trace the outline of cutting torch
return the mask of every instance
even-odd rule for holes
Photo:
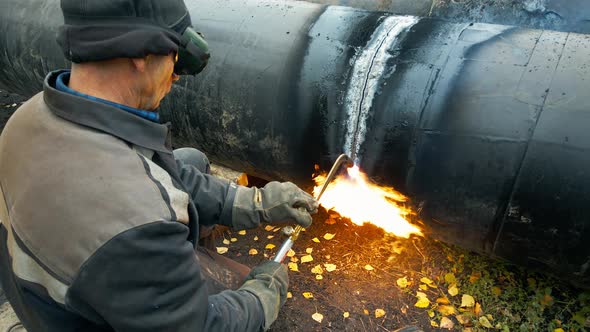
[[[283,233],[289,237],[282,245],[273,260],[274,261],[279,263],[283,262],[287,254],[292,247],[294,243],[297,239],[302,229],[301,225],[297,225],[295,228],[288,226],[283,229]],[[315,199],[319,201],[329,184],[335,177],[338,173],[342,166],[345,165],[348,167],[352,167],[353,163],[352,159],[345,154],[341,154],[336,160],[327,176],[325,181],[319,193]]]

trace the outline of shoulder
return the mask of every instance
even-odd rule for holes
[[[43,102],[42,95],[37,95],[23,106],[9,131],[0,140],[0,182],[5,192],[11,215],[13,228],[27,248],[44,264],[66,280],[70,280],[84,262],[99,248],[119,234],[143,225],[159,221],[176,221],[183,210],[185,214],[188,204],[188,195],[174,188],[168,174],[161,168],[139,153],[127,142],[105,133],[67,121],[54,115]],[[178,223],[179,228],[187,228],[184,224]],[[172,203],[176,204],[178,212],[172,207]]]

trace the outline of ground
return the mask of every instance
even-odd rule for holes
[[[428,238],[415,236],[409,239],[396,238],[371,225],[357,226],[333,213],[320,209],[311,227],[301,235],[293,247],[298,271],[290,271],[290,292],[292,296],[287,301],[271,331],[391,331],[407,325],[415,325],[426,331],[437,331],[441,325],[455,330],[478,331],[495,329],[507,331],[585,331],[590,328],[590,293],[544,275],[490,259]],[[217,239],[215,246],[229,249],[225,255],[251,267],[273,257],[284,240],[279,227],[261,227],[255,230],[249,230],[244,233],[227,232]],[[24,99],[19,96],[0,91],[0,128]],[[5,332],[7,327],[13,324],[15,318],[0,289],[0,332]],[[303,257],[309,255],[314,259],[310,262],[302,263]],[[312,318],[317,312],[324,318],[319,322]],[[335,270],[329,272],[326,264],[334,264]],[[251,254],[251,249],[256,249],[257,254]]]
[[[287,302],[271,331],[391,331],[407,325],[415,325],[426,331],[439,330],[441,325],[455,330],[474,331],[493,329],[508,331],[554,331],[561,328],[565,331],[583,331],[589,327],[590,294],[549,277],[500,262],[430,239],[416,236],[409,239],[394,238],[373,225],[358,226],[343,218],[322,209],[314,219],[314,224],[296,241],[294,248],[298,272],[290,270],[290,292],[292,296]],[[216,246],[229,249],[226,255],[251,267],[273,257],[284,240],[279,227],[269,226],[244,233],[232,232],[219,239]],[[313,261],[302,264],[302,257],[311,254]],[[320,323],[312,318],[316,312],[324,316]],[[335,264],[336,270],[328,272],[325,264]],[[322,280],[316,279],[319,271],[310,271],[320,266]],[[329,240],[324,239],[326,234],[335,236]],[[307,299],[303,293],[310,293],[314,296]],[[249,254],[251,249],[256,249],[256,255]]]

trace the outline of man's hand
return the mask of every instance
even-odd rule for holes
[[[254,294],[259,300],[262,306],[264,312],[265,320],[264,330],[267,330],[276,319],[280,309],[284,304],[287,298],[287,292],[289,280],[286,266],[272,261],[267,261],[251,270],[244,284],[238,291],[247,291]]]
[[[260,197],[255,198],[259,201],[258,208],[262,214],[263,221],[270,222],[283,222],[292,220],[304,227],[309,227],[312,222],[311,214],[317,213],[319,203],[310,195],[299,188],[291,182],[286,182],[282,183],[276,182],[270,182],[259,190]]]
[[[286,222],[293,221],[304,227],[309,227],[312,222],[311,214],[317,213],[319,203],[310,195],[302,190],[292,183],[288,182],[281,183],[277,182],[270,182],[261,189],[240,187],[235,196],[232,214],[232,224],[235,229],[253,228],[259,225],[261,221],[266,222]]]

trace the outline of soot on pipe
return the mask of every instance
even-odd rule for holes
[[[343,152],[352,156],[370,176],[407,194],[420,206],[427,233],[440,239],[524,265],[543,268],[583,285],[590,285],[590,248],[584,242],[590,238],[590,141],[590,97],[585,88],[590,77],[590,38],[586,35],[485,24],[462,24],[334,6],[322,6],[303,2],[238,0],[218,1],[186,0],[195,25],[208,39],[213,56],[209,66],[200,76],[181,79],[161,105],[162,118],[174,122],[176,144],[200,147],[215,162],[262,177],[307,182],[316,162],[327,168]],[[58,1],[7,1],[0,2],[0,26],[5,33],[0,38],[0,88],[25,95],[39,91],[45,72],[65,65],[53,36],[61,21]],[[30,10],[41,6],[44,11]]]

